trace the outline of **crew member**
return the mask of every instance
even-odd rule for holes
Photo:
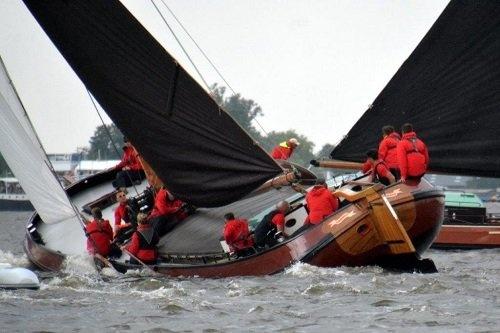
[[[177,223],[183,220],[187,217],[187,213],[182,208],[185,203],[178,199],[176,199],[163,185],[155,196],[155,201],[153,209],[150,214],[149,217],[150,222],[153,227],[160,236],[165,234],[171,230]]]
[[[337,210],[339,205],[339,199],[329,191],[325,180],[321,179],[316,181],[316,185],[307,193],[306,198],[307,207],[309,212],[308,216],[305,222],[306,225],[312,224],[314,225],[320,223],[327,216],[331,214]]]
[[[376,150],[372,149],[366,153],[367,159],[367,163],[369,163],[372,171],[371,176],[371,182],[379,182],[387,186],[388,185],[392,184],[396,181],[394,176],[389,169],[387,165],[384,161],[380,159]]]
[[[159,237],[152,227],[148,222],[147,215],[143,213],[139,213],[137,216],[138,227],[132,236],[131,241],[125,248],[128,252],[146,264],[155,264],[158,258],[157,245],[159,241]],[[130,263],[135,264],[141,264],[131,256]]]
[[[417,138],[417,136],[413,129],[412,124],[407,123],[402,126],[402,140],[398,143],[397,150],[398,161],[401,174],[401,181],[406,183],[409,180],[414,180],[419,181],[420,179],[425,173],[429,164],[429,157],[427,148],[424,142]]]
[[[278,146],[274,147],[273,151],[272,151],[271,155],[274,159],[283,160],[288,160],[291,156],[294,151],[300,144],[297,139],[293,138],[291,138],[286,141],[280,143]]]
[[[121,170],[117,173],[116,178],[113,182],[113,186],[116,188],[128,187],[132,186],[136,182],[140,182],[145,176],[142,166],[138,157],[138,153],[127,138],[124,138],[123,155],[120,163],[115,166],[114,169]]]
[[[113,236],[113,232],[111,227],[109,221],[102,218],[102,212],[100,208],[96,207],[92,209],[91,213],[94,219],[85,226],[85,230],[87,237],[87,251],[91,254],[99,254],[106,258],[109,254],[111,249],[110,246]]]
[[[127,238],[128,231],[133,229],[135,226],[135,221],[132,219],[135,213],[128,204],[128,200],[126,194],[124,190],[119,190],[116,194],[116,199],[119,204],[114,213],[114,217],[115,219],[113,229],[114,238],[120,242]]]
[[[397,154],[397,146],[401,138],[399,134],[395,131],[393,126],[387,125],[382,128],[383,138],[379,144],[378,153],[378,159],[383,160],[391,172],[394,176],[396,180],[399,180],[400,176]]]
[[[280,240],[287,235],[284,232],[285,219],[285,215],[288,211],[290,207],[289,203],[286,201],[282,201],[276,205],[276,209],[272,211],[264,217],[262,221],[258,224],[254,231],[255,243],[259,248],[263,248],[267,246],[271,247],[277,244],[279,240]]]
[[[253,247],[254,243],[254,239],[249,230],[248,224],[247,220],[241,219],[235,219],[234,214],[232,213],[228,213],[224,215],[225,221],[225,226],[223,232],[224,238],[229,247],[231,252],[235,252],[239,256],[245,256],[254,253]]]

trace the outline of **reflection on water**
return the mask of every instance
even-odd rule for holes
[[[261,277],[217,279],[174,279],[152,276],[140,271],[119,275],[109,269],[98,275],[88,257],[72,257],[66,263],[64,271],[60,273],[41,273],[42,285],[40,291],[22,290],[0,290],[0,323],[3,331],[113,331],[174,332],[178,331],[209,332],[249,331],[254,332],[307,332],[353,330],[362,332],[407,330],[412,331],[460,332],[467,331],[498,331],[500,314],[499,293],[500,262],[497,258],[500,250],[456,251],[432,251],[427,254],[434,259],[440,271],[438,274],[393,274],[376,267],[324,269],[298,263],[279,275]],[[0,212],[0,260],[21,266],[29,266],[21,246],[24,220],[29,214]]]

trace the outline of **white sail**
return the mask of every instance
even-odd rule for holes
[[[26,193],[37,212],[44,222],[50,224],[73,220],[78,223],[78,218],[64,190],[59,183],[52,170],[48,159],[15,90],[11,84],[9,76],[3,63],[0,58],[0,151]]]

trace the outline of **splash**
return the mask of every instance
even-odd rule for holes
[[[6,251],[0,250],[0,263],[7,263],[13,266],[18,267],[24,267],[26,268],[30,266],[30,263],[25,254],[21,255],[16,255],[8,251]]]

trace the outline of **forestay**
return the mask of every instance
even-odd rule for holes
[[[12,85],[4,64],[0,58],[0,147],[0,151],[12,171],[16,177],[43,221],[48,224],[74,220],[78,223],[77,217],[67,196],[51,169],[50,164],[27,115]]]
[[[382,126],[389,124],[399,127],[406,122],[412,123],[418,134],[428,145],[430,156],[430,169],[434,171],[468,175],[500,177],[500,142],[499,137],[500,119],[500,5],[494,1],[452,1],[447,7],[411,55],[404,63],[373,103],[332,153],[333,158],[341,160],[360,162],[365,159],[364,153],[369,149],[377,147],[380,140]]]
[[[162,181],[176,197],[202,207],[220,206],[236,201],[282,171],[267,153],[263,151],[205,91],[165,50],[118,0],[113,0],[54,0],[48,1],[24,0],[25,4],[76,73],[114,122],[130,140]]]

